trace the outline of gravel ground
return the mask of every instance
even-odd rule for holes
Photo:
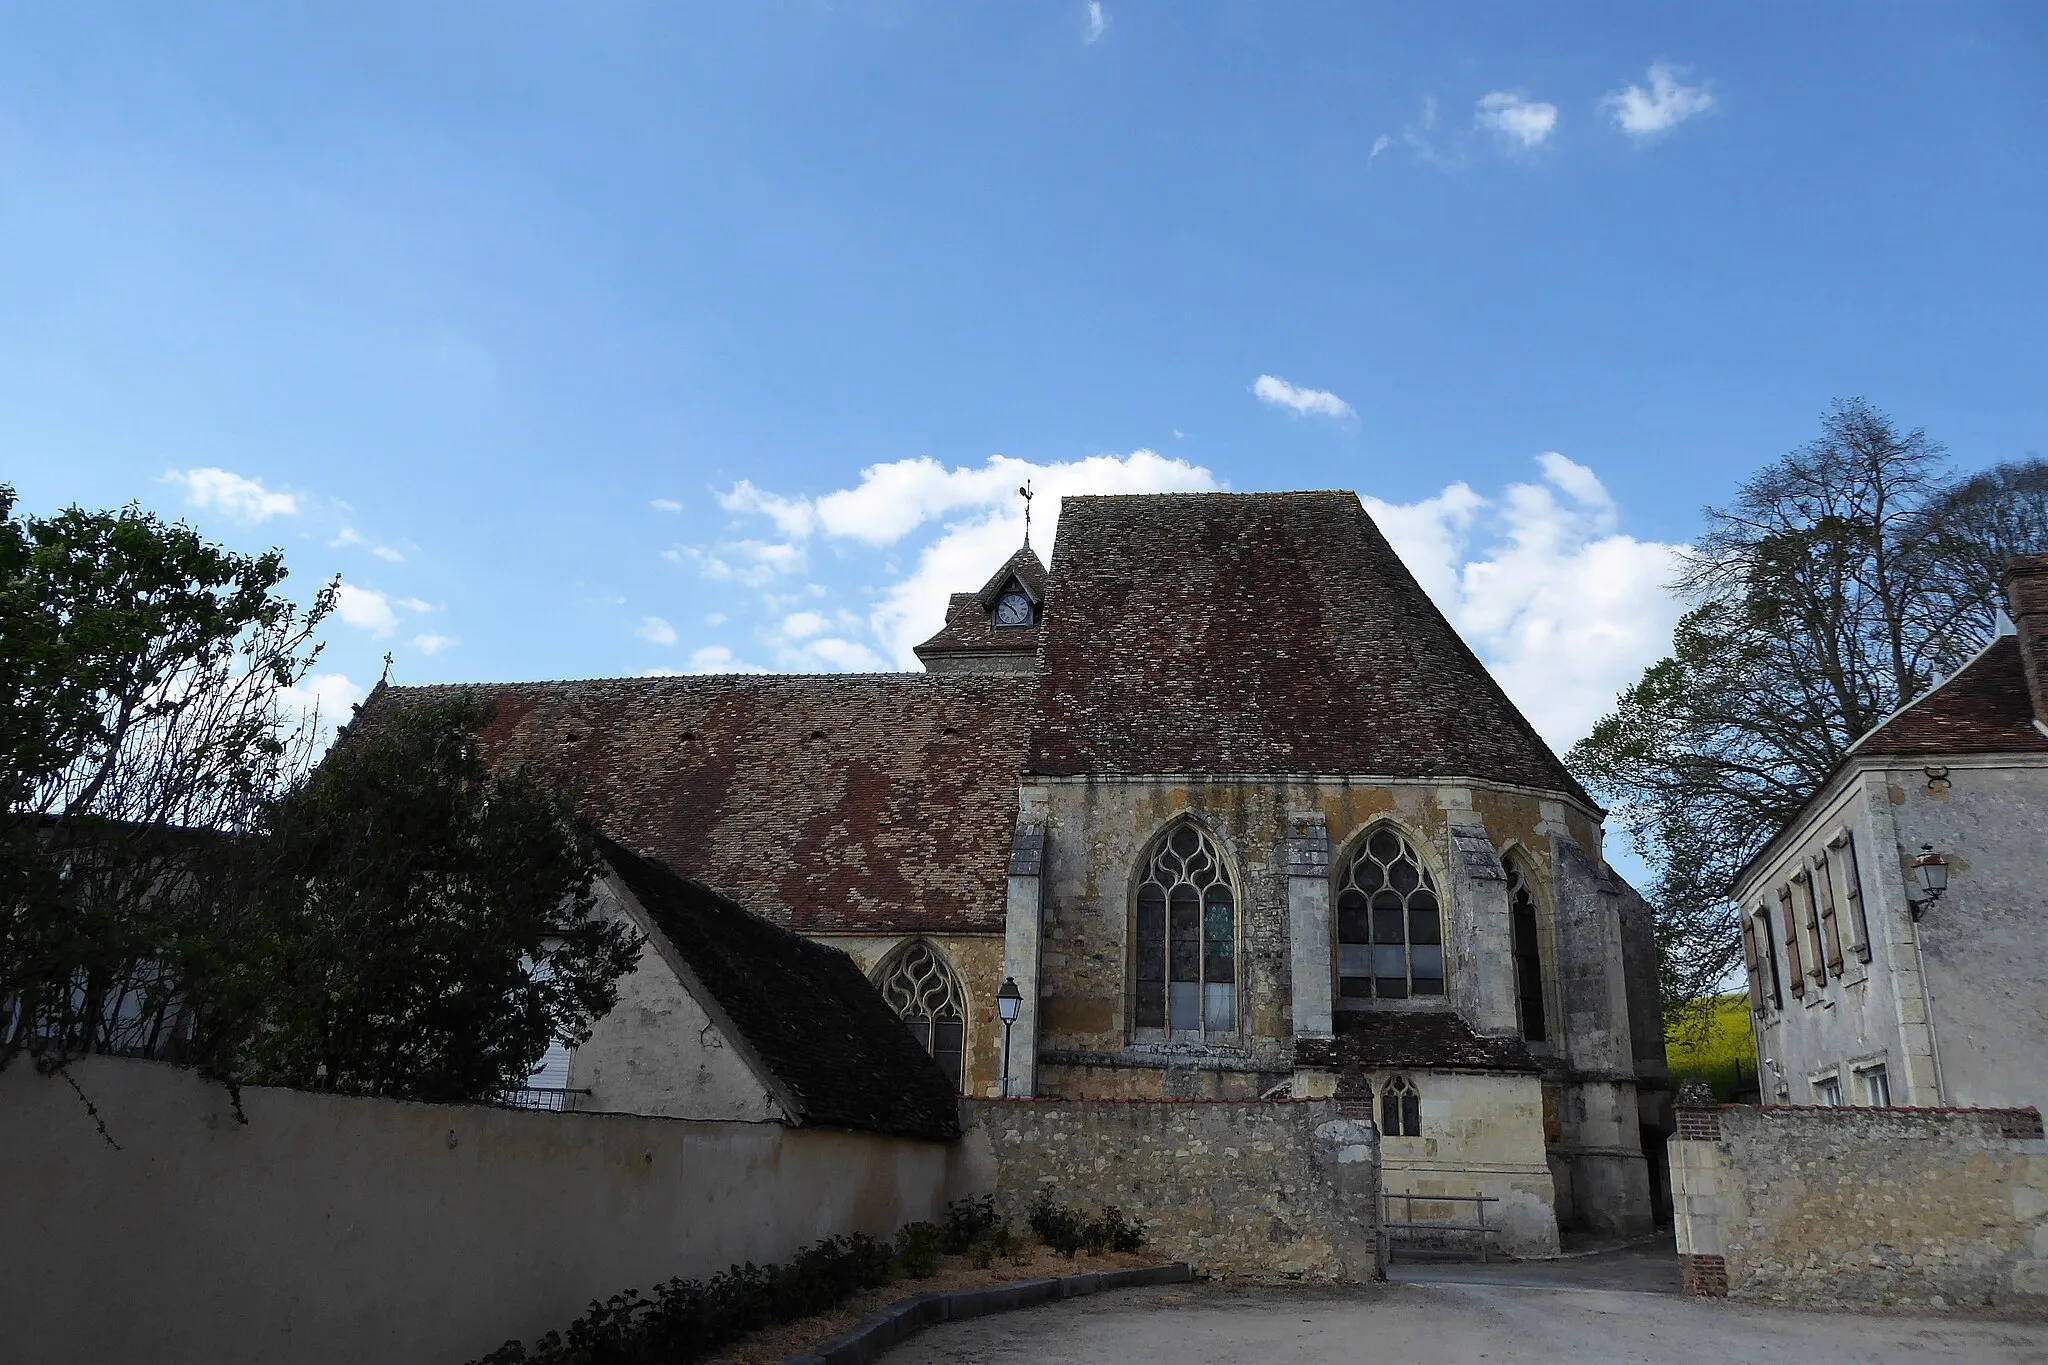
[[[929,1329],[884,1357],[892,1365],[1113,1362],[1117,1365],[1241,1365],[1280,1360],[1311,1365],[1466,1365],[1470,1362],[1571,1361],[1576,1365],[1723,1365],[1766,1360],[1796,1361],[1803,1365],[1971,1362],[1975,1365],[2044,1365],[2048,1360],[2048,1323],[1793,1312],[1653,1292],[1516,1283],[1407,1282],[1339,1289],[1232,1289],[1201,1285],[1122,1291]]]

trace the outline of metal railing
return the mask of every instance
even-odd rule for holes
[[[569,1112],[576,1106],[572,1096],[589,1096],[593,1090],[585,1088],[544,1087],[529,1086],[503,1092],[494,1101],[502,1107],[555,1112]]]
[[[1485,1205],[1503,1202],[1498,1196],[1466,1196],[1383,1191],[1382,1235],[1385,1240],[1397,1231],[1411,1235],[1418,1232],[1453,1232],[1478,1234],[1481,1264],[1489,1263],[1490,1241],[1500,1234],[1500,1224],[1488,1225],[1485,1220]],[[1415,1219],[1413,1206],[1417,1199],[1425,1203],[1473,1204],[1476,1208],[1475,1222],[1460,1222]],[[1393,1217],[1392,1202],[1397,1199],[1404,1200],[1405,1218],[1398,1220]],[[1390,1242],[1382,1248],[1390,1253]]]

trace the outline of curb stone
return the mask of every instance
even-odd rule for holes
[[[959,1321],[1113,1289],[1190,1282],[1194,1274],[1184,1261],[1164,1265],[1028,1280],[982,1288],[921,1295],[893,1304],[868,1317],[847,1332],[816,1345],[810,1351],[789,1357],[783,1365],[865,1365],[927,1326],[944,1321]]]

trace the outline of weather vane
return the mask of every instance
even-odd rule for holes
[[[1024,548],[1029,549],[1030,543],[1031,503],[1034,495],[1031,483],[1028,481],[1018,489],[1019,496],[1024,500],[1025,512],[1025,525]]]

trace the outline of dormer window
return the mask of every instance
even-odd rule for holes
[[[1027,627],[1033,624],[1031,603],[1027,594],[1013,586],[998,598],[994,610],[994,624],[998,627]]]

